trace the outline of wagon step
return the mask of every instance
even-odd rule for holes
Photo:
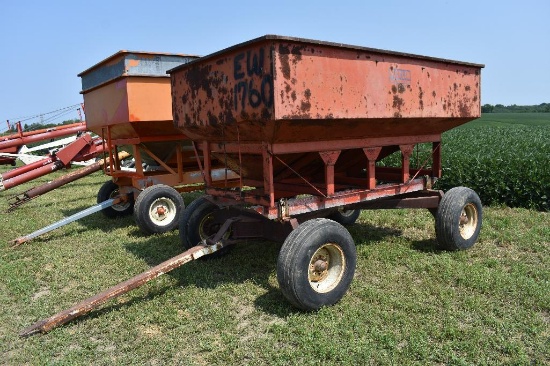
[[[223,243],[219,242],[212,245],[203,244],[198,245],[128,280],[123,282],[85,300],[70,308],[56,314],[48,318],[37,322],[20,332],[20,337],[27,337],[37,333],[45,333],[53,329],[89,312],[109,300],[124,294],[184,264],[201,257],[215,252],[224,247]]]

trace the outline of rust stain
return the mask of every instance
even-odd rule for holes
[[[305,100],[301,102],[301,106],[300,110],[305,113],[307,113],[310,111],[311,107],[310,96],[311,98],[311,91],[310,89],[306,89],[304,93]]]
[[[140,121],[140,118],[134,114],[130,113],[129,120],[132,121]]]
[[[140,60],[128,60],[128,67],[136,67],[140,64]]]
[[[404,104],[404,100],[397,95],[394,95],[393,98],[393,103],[392,107],[398,111],[394,112],[394,117],[399,118],[401,118],[402,117],[401,110]]]
[[[459,113],[460,117],[466,117],[470,116],[470,109],[469,105],[468,100],[462,100],[460,101],[459,102]]]
[[[288,80],[290,79],[290,67],[289,56],[290,52],[289,48],[282,44],[281,45],[280,43],[278,52],[279,52],[281,63],[281,70],[283,74],[283,77]]]

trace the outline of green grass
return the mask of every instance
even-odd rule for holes
[[[7,241],[37,229],[95,203],[95,194],[106,177],[96,174],[33,201],[10,214],[1,213],[0,299],[3,311],[0,316],[0,357],[7,364],[320,364],[547,364],[550,360],[550,273],[549,269],[550,213],[503,207],[485,207],[484,227],[478,244],[470,251],[455,253],[437,251],[434,239],[433,218],[425,211],[365,211],[357,224],[349,228],[358,248],[358,264],[352,288],[338,305],[313,313],[296,312],[280,295],[275,273],[279,244],[264,242],[244,242],[220,260],[191,263],[105,305],[88,315],[48,334],[25,339],[18,338],[19,331],[37,320],[45,318],[181,252],[176,232],[150,237],[143,236],[135,227],[131,218],[108,220],[98,213],[15,249],[9,249]],[[460,129],[548,126],[548,115],[488,115]],[[467,147],[471,139],[454,139],[456,144]],[[187,204],[196,195],[187,195]],[[8,206],[0,201],[0,211]]]
[[[520,125],[529,126],[543,126],[550,127],[550,113],[484,113],[480,118],[465,125],[460,128],[469,128],[479,126],[486,126],[507,127]]]
[[[489,113],[476,120],[442,134],[442,157],[443,177],[437,183],[436,187],[445,191],[453,187],[462,185],[470,187],[476,191],[485,205],[504,204],[511,207],[519,207],[550,211],[550,113]],[[430,160],[431,144],[421,144],[419,154],[414,153],[411,160],[413,166],[421,166]],[[383,160],[382,164],[400,166],[400,151]]]
[[[95,214],[14,249],[6,242],[94,204],[97,191],[106,178],[100,174],[95,174],[35,200],[8,214],[4,213],[7,203],[0,198],[0,225],[2,234],[0,266],[0,360],[7,365],[80,364],[108,365],[117,364],[273,365],[366,364],[443,364],[458,365],[481,364],[548,365],[550,361],[550,213],[503,207],[486,207],[480,240],[471,250],[463,252],[444,252],[436,249],[433,219],[428,212],[409,210],[363,212],[358,223],[349,228],[357,246],[358,260],[355,278],[349,291],[337,305],[312,313],[300,312],[289,305],[279,292],[276,276],[276,263],[280,244],[260,241],[242,242],[228,255],[218,260],[192,262],[104,305],[90,314],[43,335],[20,339],[17,332],[38,320],[43,319],[181,252],[177,232],[147,237],[136,228],[131,217],[113,220]],[[52,176],[38,180],[45,183]],[[193,198],[185,195],[186,204]]]

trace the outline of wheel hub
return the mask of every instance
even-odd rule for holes
[[[175,203],[171,200],[167,198],[162,197],[157,199],[151,204],[149,212],[149,216],[151,220],[157,225],[163,225],[161,226],[169,225],[176,217],[176,208]]]
[[[316,291],[322,293],[328,292],[335,288],[340,283],[346,267],[345,256],[340,246],[333,243],[326,243],[316,250],[310,260],[308,271],[308,279],[311,287]]]
[[[460,234],[463,238],[467,240],[473,236],[477,227],[478,214],[476,206],[472,203],[468,203],[463,209],[460,216],[459,221],[459,228]]]
[[[120,193],[119,189],[114,189],[109,196],[109,198],[114,199],[115,199],[119,198],[121,200],[119,202],[111,206],[113,210],[118,211],[123,211],[130,207],[131,203],[127,195],[124,195]]]
[[[313,262],[310,266],[310,280],[313,281],[317,282],[321,281],[327,277],[328,273],[328,262],[326,257],[320,256],[315,259],[315,258],[311,261]]]

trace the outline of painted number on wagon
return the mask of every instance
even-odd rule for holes
[[[234,78],[236,82],[234,88],[234,108],[238,111],[239,105],[243,109],[247,106],[254,108],[262,106],[271,107],[273,104],[273,76],[269,73],[264,74],[264,49],[260,48],[256,53],[251,50],[237,54],[234,58]]]

